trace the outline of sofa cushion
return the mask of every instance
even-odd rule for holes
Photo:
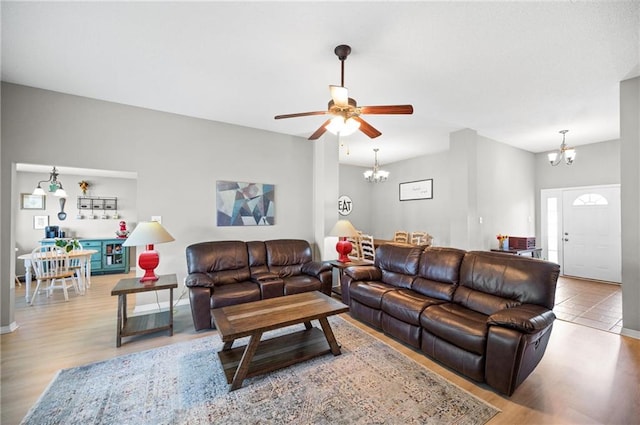
[[[289,295],[303,292],[307,292],[317,290],[321,290],[321,282],[316,278],[311,276],[305,275],[299,275],[295,276],[284,278],[284,295]]]
[[[442,303],[443,301],[421,295],[411,290],[403,289],[397,289],[399,290],[389,291],[383,294],[381,306],[382,310],[389,315],[404,322],[414,325],[420,325],[420,314],[427,306]]]
[[[487,252],[475,251],[466,254],[462,262],[460,273],[460,284],[454,295],[454,302],[458,303],[471,309],[490,315],[502,309],[524,304],[537,304],[552,309],[555,301],[555,291],[559,270],[559,265],[549,262],[515,255]]]
[[[258,275],[262,275],[269,272],[267,261],[267,257],[265,243],[262,241],[250,241],[246,243],[248,254],[248,258],[251,275],[253,277]]]
[[[310,246],[308,242],[304,240],[283,239],[281,240],[275,240],[265,241],[265,245],[267,256],[267,263],[271,272],[278,274],[282,278],[301,274],[302,265],[312,261],[312,254]]]
[[[451,301],[455,290],[459,281],[459,272],[461,263],[465,255],[465,251],[460,249],[450,248],[431,247],[424,250],[420,258],[418,273],[418,277],[413,281],[412,288],[415,291],[426,296],[447,301]]]
[[[189,274],[196,273],[204,273],[208,275],[216,286],[246,281],[250,279],[250,273],[248,265],[248,257],[247,248],[245,242],[239,241],[215,241],[211,242],[204,242],[191,245],[186,248],[187,264]]]
[[[362,304],[376,309],[380,309],[383,295],[387,292],[398,289],[395,286],[386,284],[378,281],[355,281],[350,284],[349,288],[350,298],[356,300]]]
[[[261,294],[259,286],[255,283],[251,282],[241,282],[231,285],[224,285],[215,288],[213,295],[211,298],[211,308],[217,308],[248,302],[261,300]]]
[[[376,254],[375,265],[382,270],[382,282],[402,288],[410,288],[412,282],[418,270],[418,266],[423,247],[419,247],[390,244],[383,244],[376,249]]]
[[[485,352],[487,334],[488,330],[487,321],[488,316],[474,311],[457,304],[449,303],[445,303],[427,307],[422,313],[420,317],[420,323],[423,328],[430,333],[456,346],[468,351],[481,355]]]

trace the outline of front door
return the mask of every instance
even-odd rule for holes
[[[562,191],[562,217],[563,275],[621,283],[621,231],[620,186],[605,186],[576,189],[567,189]]]

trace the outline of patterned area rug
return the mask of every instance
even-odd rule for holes
[[[500,411],[463,390],[337,316],[329,319],[335,335],[342,348],[342,355],[335,357],[329,354],[262,376],[246,379],[240,389],[230,393],[217,353],[223,346],[217,335],[115,358],[102,362],[60,371],[23,420],[23,424],[319,424],[484,424]],[[289,328],[267,333],[262,338],[290,332]]]

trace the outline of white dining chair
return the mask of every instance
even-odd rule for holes
[[[29,304],[33,305],[33,302],[43,283],[45,284],[47,295],[49,297],[54,289],[62,289],[64,294],[65,301],[69,301],[68,288],[73,287],[76,293],[80,292],[78,286],[76,276],[76,270],[70,268],[70,262],[68,254],[64,251],[53,245],[48,245],[35,248],[32,252],[32,266],[34,270],[37,283],[35,290]]]

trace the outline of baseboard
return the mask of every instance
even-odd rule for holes
[[[637,339],[640,339],[640,331],[630,329],[626,328],[623,327],[620,333],[622,335],[630,337]]]
[[[15,330],[19,328],[19,325],[14,321],[9,325],[0,327],[0,334],[5,334],[14,332]]]
[[[134,314],[141,313],[147,313],[149,312],[168,309],[169,305],[169,301],[164,301],[166,302],[155,303],[140,305],[136,305],[133,311]],[[181,299],[174,303],[174,307],[185,305],[190,305],[189,299]]]

